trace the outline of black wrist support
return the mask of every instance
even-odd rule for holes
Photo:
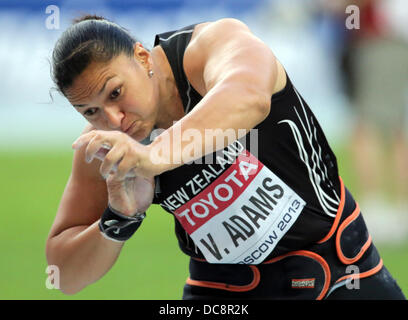
[[[118,242],[123,242],[129,239],[136,231],[140,226],[142,222],[146,215],[143,213],[136,216],[127,216],[118,212],[114,211],[109,205],[104,212],[100,220],[99,224],[99,228],[103,236],[108,239]]]

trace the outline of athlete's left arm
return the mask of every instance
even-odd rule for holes
[[[191,85],[204,97],[193,110],[167,130],[166,142],[170,136],[171,146],[168,150],[173,154],[178,153],[186,157],[186,146],[189,150],[190,161],[196,158],[199,152],[204,155],[226,146],[233,141],[226,138],[238,139],[266,118],[270,111],[271,97],[273,93],[277,76],[277,61],[271,49],[254,35],[244,23],[234,19],[223,19],[207,25],[195,34],[186,50],[184,58],[184,68]],[[194,135],[194,140],[178,141],[172,139],[174,132],[181,132],[181,136],[189,136],[189,130]],[[215,138],[210,140],[208,133],[224,137],[222,145],[216,145]],[[175,168],[181,164],[169,164],[165,171]],[[160,138],[151,145],[160,143]],[[182,158],[184,164],[188,159]],[[207,132],[207,140],[205,130],[212,130]]]

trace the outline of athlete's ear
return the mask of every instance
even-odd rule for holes
[[[142,44],[140,42],[136,42],[134,45],[134,57],[138,62],[142,64],[142,66],[148,70],[152,69],[151,68],[151,65],[150,52],[144,48]]]

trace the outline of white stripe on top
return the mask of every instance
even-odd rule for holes
[[[189,30],[186,30],[178,32],[177,32],[173,34],[167,38],[158,38],[162,41],[167,41],[176,36],[180,34],[189,33],[191,33],[195,30],[193,29]]]

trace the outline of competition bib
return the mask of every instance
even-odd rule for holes
[[[203,254],[208,262],[212,263],[235,264],[259,264],[269,255],[297,219],[306,203],[286,184],[247,150],[243,149],[237,156],[234,162],[211,183],[196,195],[174,210],[175,216]]]

